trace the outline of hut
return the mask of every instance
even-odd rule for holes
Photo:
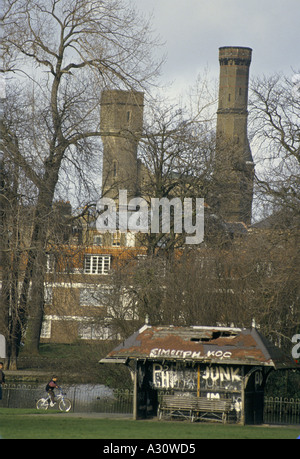
[[[145,325],[108,354],[100,363],[126,364],[131,371],[134,383],[134,394],[133,415],[134,419],[156,416],[160,418],[171,418],[178,417],[192,420],[210,420],[248,424],[263,424],[264,390],[268,376],[274,370],[285,370],[300,367],[264,337],[255,327],[250,329],[196,326],[186,327]]]

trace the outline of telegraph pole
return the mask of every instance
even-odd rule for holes
[[[6,84],[4,70],[4,47],[3,43],[4,37],[4,0],[0,0],[0,119],[1,127],[2,128],[4,121],[4,108],[6,96]],[[1,129],[0,136],[0,160],[1,170],[2,172],[3,160],[3,141],[4,143],[3,134],[3,130]]]
[[[4,106],[6,94],[5,85],[4,69],[3,48],[4,27],[4,23],[3,19],[4,15],[4,0],[0,0],[0,258],[0,269],[1,267],[3,272],[4,265],[4,237],[4,220],[5,216],[4,203],[4,150],[4,128],[3,130],[4,122]]]
[[[3,19],[4,15],[4,0],[0,0],[0,243],[1,241],[0,250],[0,267],[4,268],[3,267],[3,258],[4,226],[4,128],[4,107],[6,94],[5,83],[4,68],[3,49],[4,27],[4,23]]]
[[[3,231],[2,223],[4,208],[3,210],[4,187],[4,140],[3,136],[4,132],[3,128],[4,124],[4,109],[6,94],[4,70],[4,57],[3,59],[4,49],[3,43],[4,35],[4,0],[0,0],[0,201],[1,205],[0,210],[1,215],[0,220],[1,230]]]
[[[6,247],[5,222],[5,191],[4,168],[4,110],[6,94],[5,84],[4,63],[3,51],[4,47],[3,43],[4,37],[4,0],[0,0],[0,274],[2,278],[2,287],[0,297],[0,320],[2,324],[3,330],[0,331],[5,332],[6,320],[5,304],[6,290],[5,286],[3,284],[3,274],[6,267],[6,258],[7,256],[5,251]],[[5,336],[0,335],[2,345],[1,356],[5,358]]]

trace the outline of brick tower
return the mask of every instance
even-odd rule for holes
[[[254,165],[247,134],[249,72],[253,49],[241,47],[221,47],[219,51],[220,72],[219,101],[217,116],[217,131],[215,173],[217,204],[220,213],[225,220],[231,222],[243,222],[247,225],[251,224],[253,193]]]
[[[138,172],[137,149],[141,137],[143,125],[143,118],[144,96],[143,92],[115,90],[107,90],[102,92],[101,103],[101,128],[103,147],[102,195],[117,200],[120,189],[128,191],[128,199],[137,196],[138,186]]]

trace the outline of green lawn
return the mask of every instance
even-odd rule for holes
[[[35,410],[5,409],[0,408],[0,436],[4,439],[107,439],[111,440],[118,439],[174,439],[178,440],[215,439],[297,439],[300,434],[300,427],[271,427],[241,426],[214,424],[206,424],[182,422],[134,421],[126,419],[109,419],[77,417],[66,417],[65,415],[41,414]]]

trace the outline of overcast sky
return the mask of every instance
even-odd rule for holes
[[[207,68],[212,76],[218,78],[219,67],[218,58],[218,48],[222,46],[244,46],[253,48],[253,59],[251,67],[251,76],[281,72],[293,76],[293,70],[300,72],[300,0],[132,0],[140,11],[144,13],[153,13],[153,24],[156,31],[165,43],[164,50],[168,57],[162,73],[163,81],[175,81],[175,87],[180,91],[194,82],[197,76]]]

